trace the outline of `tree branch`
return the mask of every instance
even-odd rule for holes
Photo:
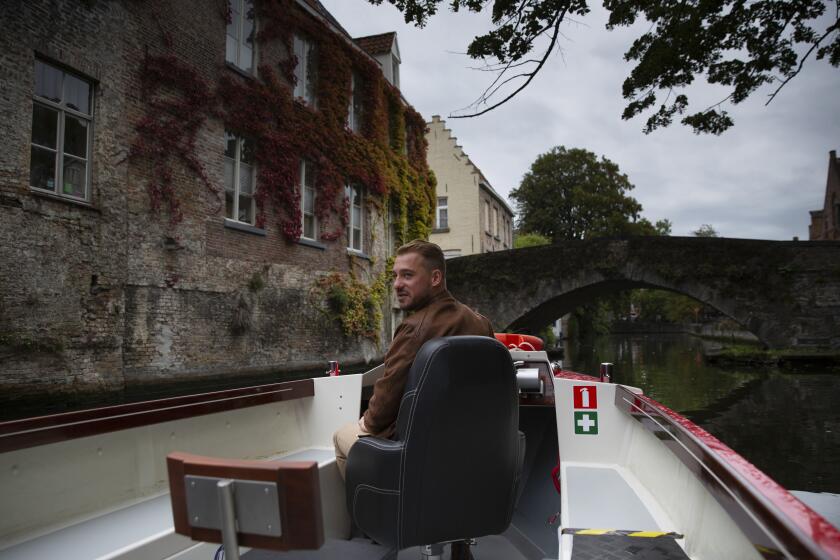
[[[827,28],[825,33],[816,41],[800,60],[800,64],[794,72],[789,75],[785,79],[774,92],[770,95],[768,100],[765,104],[765,106],[769,105],[787,83],[799,74],[803,67],[806,60],[813,52],[832,32],[840,30],[840,19],[837,19],[834,24]]]
[[[525,89],[544,65],[552,53],[556,44],[559,33],[559,27],[567,13],[568,7],[565,7],[556,17],[553,26],[548,25],[535,36],[541,35],[546,31],[553,28],[553,30],[550,43],[543,56],[539,61],[536,68],[532,72],[520,74],[504,81],[499,87],[504,84],[515,78],[527,76],[525,82],[510,94],[500,101],[480,111],[467,115],[449,115],[450,118],[472,118],[480,116],[508,102],[520,92]],[[489,98],[485,95],[496,85],[508,68],[506,67],[497,78],[472,105],[475,106],[480,104]],[[494,91],[498,91],[498,86]]]

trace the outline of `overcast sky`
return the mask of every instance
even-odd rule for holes
[[[614,161],[636,187],[631,193],[644,207],[642,214],[653,222],[666,217],[673,222],[673,235],[689,235],[702,224],[711,224],[721,236],[781,240],[808,237],[809,211],[823,206],[829,150],[840,150],[840,72],[823,61],[810,60],[801,74],[787,85],[769,106],[763,106],[770,87],[729,110],[737,124],[721,136],[697,135],[679,123],[647,135],[642,133],[645,117],[623,122],[620,117],[624,104],[620,87],[632,67],[622,56],[640,29],[604,30],[607,14],[596,2],[586,19],[563,25],[562,53],[554,55],[531,84],[511,102],[483,116],[469,119],[447,118],[470,104],[488,84],[489,74],[469,69],[478,65],[463,54],[471,38],[490,29],[489,14],[450,13],[443,2],[440,11],[423,30],[405,24],[401,14],[388,3],[373,7],[365,0],[321,0],[353,37],[397,30],[402,59],[401,84],[404,96],[429,121],[434,114],[442,115],[467,154],[479,166],[497,191],[507,198],[537,156],[558,145],[583,148]],[[691,110],[698,111],[726,97],[724,90],[703,84],[688,91]]]

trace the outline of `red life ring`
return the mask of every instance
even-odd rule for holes
[[[544,345],[541,338],[534,336],[521,334],[503,333],[495,333],[495,338],[507,346],[510,349],[533,351],[539,351],[543,349]]]

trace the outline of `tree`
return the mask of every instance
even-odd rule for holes
[[[651,223],[648,219],[643,217],[636,222],[627,223],[626,230],[626,235],[647,236],[667,236],[671,234],[672,224],[668,219],[657,220],[656,223]]]
[[[546,237],[536,233],[526,233],[522,234],[517,234],[514,239],[514,249],[538,246],[551,244],[551,241]]]
[[[683,117],[681,122],[699,133],[719,134],[735,124],[722,105],[727,102],[741,103],[766,83],[776,86],[767,104],[797,75],[811,56],[828,61],[834,67],[840,66],[840,5],[834,0],[829,21],[820,28],[817,21],[829,8],[829,0],[624,0],[603,0],[609,15],[607,29],[632,25],[642,18],[649,23],[648,31],[638,37],[624,54],[625,61],[636,63],[623,85],[622,93],[627,102],[622,118],[629,119],[650,110],[644,129],[646,133],[671,124],[675,115],[684,115],[689,105],[687,94],[679,92],[700,76],[710,83],[726,86],[730,93],[715,105]],[[487,69],[496,73],[496,78],[473,104],[474,112],[460,117],[478,116],[507,102],[526,87],[544,66],[555,49],[561,33],[560,25],[568,18],[583,16],[591,10],[586,0],[447,0],[452,11],[463,9],[478,13],[490,6],[493,29],[472,39],[466,52],[471,58],[484,60]],[[386,0],[403,12],[406,21],[422,27],[443,0]],[[657,108],[657,90],[666,96]],[[368,0],[373,4],[381,4],[383,0]]]
[[[626,193],[634,188],[626,175],[621,173],[617,165],[604,157],[599,160],[595,154],[586,150],[559,146],[537,157],[518,188],[514,189],[510,195],[517,205],[519,231],[539,234],[555,242],[562,240],[583,239],[600,236],[633,234],[642,206]]]
[[[699,237],[717,237],[719,236],[717,232],[712,225],[708,224],[702,224],[698,229],[692,232],[694,236]]]

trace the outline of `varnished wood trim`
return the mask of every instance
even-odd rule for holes
[[[148,425],[265,404],[314,396],[314,383],[312,379],[301,380],[222,391],[162,399],[26,419],[0,423],[0,452],[4,452]]]
[[[282,533],[282,537],[272,537],[242,533],[238,533],[239,544],[243,546],[277,550],[319,549],[324,543],[323,518],[321,508],[319,476],[317,461],[253,461],[220,459],[182,453],[172,453],[167,458],[175,531],[198,541],[222,543],[221,531],[191,527],[187,515],[184,476],[188,475],[272,482],[277,482]]]

